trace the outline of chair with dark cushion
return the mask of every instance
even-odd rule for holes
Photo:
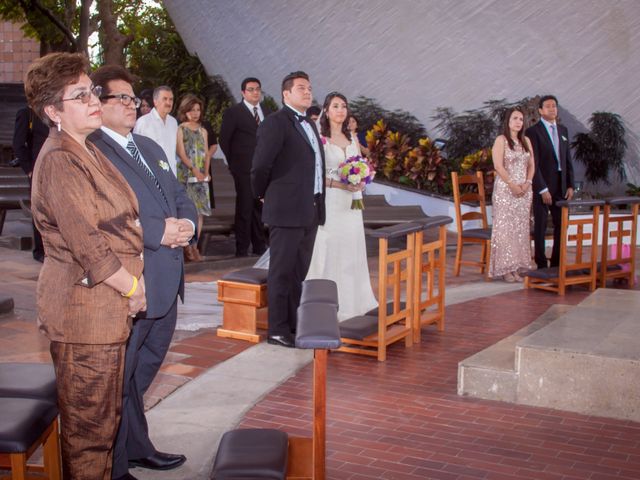
[[[460,175],[456,172],[451,173],[456,214],[457,236],[457,247],[454,268],[454,275],[459,276],[461,265],[469,265],[479,267],[487,280],[491,250],[490,245],[492,232],[488,223],[483,174],[479,170],[476,174]],[[462,257],[464,243],[478,243],[482,245],[481,257],[479,261],[465,260]],[[462,212],[463,203],[478,205],[479,211],[472,211]],[[465,227],[466,222],[480,222],[480,227]]]
[[[598,274],[600,287],[605,288],[608,279],[626,279],[631,289],[635,284],[635,266],[638,220],[638,216],[640,204],[640,197],[628,197],[615,197],[606,199],[606,203],[603,209],[603,232],[601,252],[601,257]],[[631,211],[616,213],[613,209],[623,206]],[[629,256],[624,255],[623,246],[629,245]],[[616,248],[610,248],[609,243],[610,237],[615,239],[611,246]]]
[[[330,303],[334,305],[337,310],[339,307],[339,302],[337,289],[337,285],[334,281],[326,279],[311,279],[303,281],[300,304],[313,303]]]
[[[598,235],[600,208],[606,203],[601,200],[564,200],[556,203],[562,210],[561,216],[560,253],[559,266],[527,271],[525,274],[525,287],[542,289],[564,295],[567,286],[573,285],[586,284],[591,292],[596,288],[597,275]],[[572,214],[571,209],[580,211],[591,210],[587,213],[580,215]]]
[[[0,363],[0,397],[16,397],[41,399],[56,403],[57,394],[56,391],[56,381],[54,368],[51,364],[37,363]]]
[[[246,340],[257,344],[261,339],[262,335],[258,333],[258,329],[266,329],[268,313],[267,304],[267,281],[268,269],[247,268],[228,273],[218,280],[218,299],[223,305],[223,325],[217,329],[217,336]]]
[[[444,330],[445,307],[445,286],[447,231],[446,226],[452,223],[453,219],[448,216],[434,216],[418,222],[422,227],[416,234],[415,264],[414,268],[415,278],[414,284],[413,329],[413,343],[419,343],[421,338],[421,330],[423,326],[435,324],[440,332]],[[437,235],[434,240],[425,242],[425,233],[437,229]]]
[[[26,472],[35,472],[44,473],[49,480],[58,480],[62,479],[60,456],[60,449],[58,431],[58,411],[55,403],[45,400],[32,398],[0,397],[0,468],[11,468],[11,480],[23,480],[36,477],[28,477]],[[44,466],[28,465],[27,461],[41,445],[43,448]]]
[[[410,222],[377,229],[369,232],[370,236],[379,240],[379,266],[378,299],[380,305],[386,305],[387,308],[379,309],[377,314],[352,317],[340,323],[340,329],[342,345],[340,351],[376,357],[380,361],[386,361],[387,347],[396,342],[404,340],[406,347],[412,346],[414,296],[416,233],[423,230],[422,223]],[[393,252],[389,252],[389,241],[393,239],[405,239],[405,248]],[[402,303],[402,297],[408,300]]]

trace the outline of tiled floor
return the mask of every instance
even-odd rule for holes
[[[391,347],[387,362],[379,363],[371,359],[340,353],[330,354],[328,372],[328,478],[351,480],[388,479],[520,479],[579,480],[640,479],[640,424],[531,407],[459,397],[456,393],[457,362],[514,332],[534,319],[555,303],[577,304],[588,292],[575,290],[563,298],[538,291],[518,291],[447,307],[447,328],[440,334],[433,328],[424,330],[421,344],[407,350],[402,343]],[[270,427],[282,429],[293,435],[310,435],[311,409],[311,365],[268,395],[246,415],[241,427]]]
[[[379,363],[372,359],[337,353],[330,354],[328,382],[328,478],[351,480],[380,479],[530,479],[577,480],[640,479],[640,424],[460,397],[456,395],[457,362],[496,342],[530,322],[555,303],[576,304],[588,294],[585,289],[575,288],[564,297],[540,291],[518,291],[447,307],[446,331],[439,333],[433,327],[425,328],[421,343],[407,350],[401,345],[391,346],[387,362]],[[27,252],[18,252],[0,248],[3,275],[0,279],[0,290],[16,298],[15,315],[0,317],[0,361],[49,361],[47,340],[36,331],[34,296],[38,267]],[[250,343],[217,337],[213,328],[194,332],[176,332],[170,351],[145,400],[149,408],[207,369],[250,347]],[[245,417],[242,426],[272,426],[297,435],[310,434],[311,368],[307,367],[266,396]],[[447,254],[447,288],[484,278],[473,268],[464,268],[460,277],[452,277],[453,250]],[[214,281],[234,266],[188,274],[187,281]],[[377,283],[377,258],[371,257],[370,262],[372,282]],[[477,248],[464,249],[467,256],[478,256]]]

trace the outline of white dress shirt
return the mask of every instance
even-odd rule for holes
[[[252,117],[254,117],[254,108],[256,108],[260,119],[260,122],[264,121],[264,116],[263,112],[259,103],[255,106],[243,99],[243,101],[244,105],[248,108],[250,112]]]
[[[304,121],[300,122],[313,148],[315,155],[315,169],[314,190],[314,194],[319,194],[323,192],[324,176],[322,166],[322,158],[320,150],[321,147],[318,142],[318,139],[310,123],[305,119]],[[289,105],[285,104],[285,105],[301,117],[305,117],[305,113],[301,113]]]
[[[149,137],[161,146],[167,157],[168,162],[173,173],[176,175],[177,167],[177,154],[176,149],[178,125],[176,119],[170,115],[167,115],[165,120],[162,119],[154,107],[151,112],[139,118],[136,122],[134,129],[134,133]]]

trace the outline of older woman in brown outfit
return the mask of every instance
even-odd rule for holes
[[[51,341],[50,349],[56,373],[60,414],[64,479],[111,479],[112,449],[119,421],[125,346],[131,326],[131,318],[146,307],[143,278],[142,239],[136,196],[118,171],[85,137],[101,126],[101,104],[87,74],[88,62],[81,54],[55,53],[36,60],[27,71],[25,90],[30,107],[53,128],[40,153],[33,176],[32,207],[35,223],[42,235],[46,253],[37,288],[38,317],[40,329]]]

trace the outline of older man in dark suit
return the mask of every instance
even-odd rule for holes
[[[234,179],[236,194],[234,229],[236,240],[236,257],[248,256],[250,244],[254,254],[260,255],[265,251],[266,245],[264,226],[261,220],[261,203],[255,199],[251,187],[251,181],[250,176],[252,159],[256,144],[256,132],[259,125],[271,111],[264,105],[260,103],[261,93],[261,84],[258,78],[251,77],[243,79],[241,86],[243,100],[228,109],[223,116],[220,133],[219,144],[227,159],[228,165]]]
[[[178,295],[183,299],[184,289],[183,253],[181,247],[186,246],[195,234],[196,208],[172,173],[162,147],[149,138],[131,133],[136,120],[136,109],[140,101],[134,96],[131,75],[122,67],[111,65],[97,69],[91,77],[94,84],[102,86],[103,127],[90,136],[94,143],[125,177],[138,198],[144,243],[144,275],[146,283],[147,311],[145,317],[135,319],[126,352],[122,418],[114,450],[113,478],[133,479],[127,468],[134,466],[158,470],[177,468],[186,460],[184,456],[157,451],[149,438],[148,426],[145,418],[143,396],[157,373],[167,352],[176,324]]]
[[[303,72],[294,72],[285,77],[282,83],[283,108],[265,119],[258,130],[256,148],[253,159],[251,177],[254,194],[264,201],[263,220],[270,228],[270,260],[268,278],[268,343],[289,347],[295,346],[292,334],[296,331],[296,312],[300,299],[302,282],[308,273],[318,224],[324,224],[325,211],[324,207],[325,177],[324,151],[315,124],[306,118],[305,113],[312,103],[311,85],[307,74]]]
[[[551,213],[554,229],[554,239],[550,267],[557,267],[559,263],[560,251],[561,209],[555,204],[559,200],[566,199],[570,200],[573,196],[574,188],[573,167],[570,154],[569,143],[569,135],[566,127],[557,123],[558,111],[558,101],[553,95],[542,96],[539,102],[540,121],[526,130],[526,136],[531,140],[535,162],[535,172],[533,180],[534,243],[535,249],[535,260],[539,269],[548,267],[545,251],[545,234],[549,212]]]

